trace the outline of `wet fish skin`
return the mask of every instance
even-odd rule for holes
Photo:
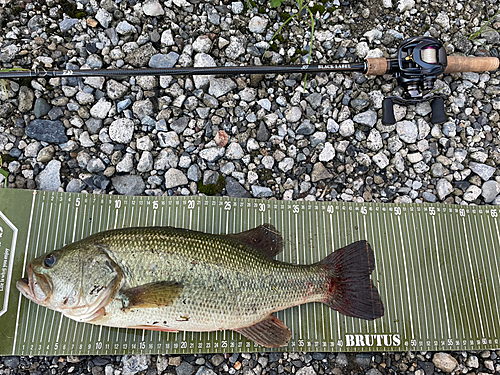
[[[215,235],[169,227],[127,228],[98,233],[35,259],[28,267],[28,280],[18,280],[18,289],[27,297],[37,303],[58,311],[75,320],[117,327],[136,327],[168,331],[210,331],[228,329],[237,331],[265,346],[281,346],[287,343],[292,335],[284,324],[272,316],[273,312],[309,302],[323,302],[349,316],[353,301],[343,301],[344,290],[363,297],[362,310],[369,306],[372,311],[354,311],[357,316],[367,319],[374,319],[383,315],[383,306],[377,291],[369,278],[374,266],[373,251],[365,241],[353,247],[354,257],[347,256],[345,265],[338,250],[321,262],[311,265],[295,265],[271,259],[283,248],[281,235],[270,225],[263,225],[249,231],[232,235]],[[57,260],[49,267],[45,264],[50,256]],[[355,285],[344,288],[345,280]],[[366,255],[358,260],[360,253]]]

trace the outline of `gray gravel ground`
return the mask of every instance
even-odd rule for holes
[[[446,97],[448,123],[434,126],[429,122],[429,103],[396,108],[397,125],[384,127],[381,122],[382,97],[400,93],[392,77],[366,77],[360,74],[309,75],[304,91],[302,75],[173,78],[163,77],[38,79],[33,81],[7,81],[0,91],[0,149],[8,187],[74,192],[139,195],[185,195],[214,193],[228,196],[291,199],[421,203],[500,204],[500,175],[497,169],[500,158],[500,81],[498,73],[468,73],[443,76],[436,83]],[[0,68],[68,69],[216,66],[304,63],[311,33],[304,19],[290,22],[275,43],[269,43],[274,33],[297,8],[291,0],[272,10],[267,2],[176,0],[156,1],[68,0],[26,1],[0,0]],[[291,373],[303,375],[353,373],[405,373],[428,375],[438,372],[486,374],[500,373],[499,351],[484,352],[349,354],[247,354],[172,357],[154,356],[82,357],[0,357],[0,374],[56,374],[63,373],[212,375],[218,373],[253,375]],[[498,56],[500,17],[492,18],[500,7],[497,0],[479,1],[377,0],[353,1],[325,0],[316,4],[313,62],[354,61],[368,57],[393,56],[399,43],[406,37],[426,34],[442,39],[449,53]],[[474,38],[467,37],[491,19],[490,25]]]

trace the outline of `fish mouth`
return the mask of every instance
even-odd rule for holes
[[[47,301],[52,293],[52,287],[51,283],[48,278],[44,275],[34,273],[31,262],[27,267],[27,271],[28,277],[19,279],[16,283],[17,288],[24,296],[33,301],[39,304],[42,304]]]

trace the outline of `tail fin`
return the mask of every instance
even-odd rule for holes
[[[384,307],[377,289],[373,284],[370,278],[371,273],[375,266],[374,254],[372,249],[368,242],[363,240],[351,244],[334,252],[319,263],[320,267],[326,267],[331,276],[325,304],[345,315],[370,320],[382,317],[384,314]]]

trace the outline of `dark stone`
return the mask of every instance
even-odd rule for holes
[[[68,77],[63,79],[66,81],[66,85],[71,86],[78,86],[82,79],[81,77]],[[67,63],[66,66],[66,70],[79,70],[80,68],[79,66],[71,63]]]
[[[98,50],[96,46],[96,43],[87,43],[85,47],[86,47],[87,51],[92,54],[95,54]]]
[[[370,101],[366,99],[355,99],[351,101],[351,106],[357,111],[361,111],[366,108],[369,107],[370,103]]]
[[[96,366],[104,366],[109,363],[110,363],[110,361],[109,359],[98,356],[97,356],[93,358],[92,361]]]
[[[48,114],[51,109],[51,105],[47,103],[47,101],[43,98],[38,98],[35,100],[34,109],[34,114],[36,118],[39,118],[44,116]]]
[[[15,148],[13,148],[9,151],[9,155],[14,158],[16,159],[20,157],[22,153],[20,149],[13,147]]]
[[[19,357],[12,356],[8,356],[3,358],[3,363],[7,366],[12,368],[16,370],[19,365],[19,361],[20,363]]]
[[[233,197],[250,198],[251,194],[235,179],[231,177],[227,177],[226,180],[226,187],[225,185],[226,192],[228,196]]]
[[[366,369],[370,367],[371,360],[372,354],[368,353],[358,353],[360,354],[356,354],[356,362],[358,365],[364,369]]]
[[[298,128],[296,131],[296,134],[301,135],[309,135],[313,134],[315,130],[315,126],[308,120],[305,120]]]
[[[282,357],[282,353],[269,353],[269,362],[278,362]]]
[[[61,107],[55,106],[57,107],[53,107],[48,113],[50,120],[57,120],[63,117],[64,115],[63,111],[62,111]]]
[[[92,118],[88,119],[85,123],[87,127],[90,134],[98,134],[100,130],[102,127],[102,120],[91,117]]]
[[[190,119],[189,117],[185,116],[178,119],[174,120],[170,126],[170,128],[178,134],[181,134],[186,128],[189,123]]]
[[[7,103],[0,105],[0,118],[4,118],[3,119],[10,117],[13,113],[15,109],[15,107],[10,103]],[[1,90],[1,86],[0,88]]]
[[[323,360],[326,356],[326,353],[319,352],[315,352],[312,354],[312,358],[315,360],[319,361]]]
[[[453,183],[455,187],[465,192],[471,184],[467,181],[454,181],[454,183]]]
[[[257,141],[264,142],[265,142],[269,140],[270,134],[267,128],[263,122],[261,122],[257,131],[256,137]]]
[[[425,374],[426,375],[433,375],[435,370],[435,365],[431,362],[417,361],[418,365],[424,370]]]
[[[177,368],[176,366],[176,371],[177,375],[191,375],[195,372],[195,368],[192,365],[185,361],[183,361]]]
[[[26,133],[28,137],[33,138],[40,141],[44,141],[50,143],[58,143],[56,144],[64,143],[68,141],[68,137],[66,135],[66,130],[62,122],[58,120],[57,121],[43,120],[36,119],[30,122],[30,123],[26,128]]]

